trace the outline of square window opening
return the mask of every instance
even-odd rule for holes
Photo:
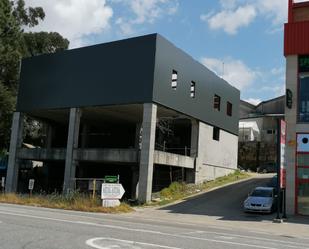
[[[213,140],[219,141],[220,139],[220,128],[216,127],[213,127]]]
[[[190,90],[190,96],[191,98],[195,98],[195,91],[196,83],[193,81],[191,81]]]
[[[178,89],[177,88],[177,83],[178,75],[176,70],[174,70],[172,71],[172,75],[171,88],[174,90]]]
[[[221,97],[217,95],[214,95],[214,109],[220,111]]]
[[[232,103],[228,102],[227,102],[227,114],[228,116],[232,116]]]

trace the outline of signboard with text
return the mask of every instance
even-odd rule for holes
[[[286,138],[286,128],[287,130],[286,122],[283,120],[281,120],[280,125],[280,163],[280,188],[285,188],[286,186],[286,173],[285,156]]]
[[[299,63],[298,61],[299,66],[299,70],[298,70],[300,73],[305,72],[309,72],[309,55],[300,55],[299,58]]]
[[[31,190],[33,190],[34,186],[34,184],[35,180],[33,179],[29,179],[28,189]]]
[[[104,183],[102,184],[101,195],[101,199],[121,199],[125,191],[121,184],[116,184]]]

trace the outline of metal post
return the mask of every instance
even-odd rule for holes
[[[282,218],[287,219],[286,208],[286,190],[284,187],[283,192],[283,214]]]
[[[280,120],[278,117],[277,122],[277,156],[276,160],[277,166],[277,212],[276,219],[279,220],[280,220],[280,213],[281,205],[280,200],[281,196],[280,181],[280,132],[281,134],[280,127]]]
[[[93,179],[93,188],[92,199],[95,199],[96,185],[96,179]]]

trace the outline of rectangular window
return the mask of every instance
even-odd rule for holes
[[[196,85],[194,81],[191,81],[190,92],[190,96],[191,98],[195,98],[195,87]]]
[[[216,127],[213,127],[213,140],[219,141],[220,139],[220,128]]]
[[[171,85],[172,89],[176,90],[177,88],[177,82],[178,76],[177,78],[178,74],[177,76],[177,71],[173,70],[172,73],[172,78]]]
[[[218,110],[219,111],[220,111],[220,107],[221,97],[217,95],[214,95],[214,109]]]
[[[227,114],[228,116],[232,116],[232,103],[228,102],[227,102]]]
[[[299,92],[298,111],[298,121],[301,122],[305,123],[309,122],[309,76],[308,74],[305,76],[300,76],[299,81],[299,89],[298,94]]]

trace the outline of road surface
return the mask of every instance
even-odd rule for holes
[[[223,226],[200,221],[207,214],[203,212],[202,203],[194,205],[198,201],[195,197],[191,206],[187,203],[183,206],[177,206],[173,208],[175,214],[163,209],[155,210],[153,208],[140,210],[132,214],[120,215],[115,215],[88,213],[23,206],[0,204],[0,249],[7,249],[89,249],[93,248],[102,249],[151,249],[155,248],[180,249],[233,249],[250,248],[273,249],[309,248],[309,237],[303,236],[290,236],[286,234],[278,234],[265,231],[256,231],[252,222],[252,229],[243,229],[236,220],[236,208],[232,213],[233,221],[234,227]],[[222,214],[224,218],[230,215],[223,214],[224,208],[213,205],[216,203],[201,194],[201,202],[208,202],[206,208],[219,210],[214,215]],[[187,217],[192,216],[190,223],[181,217]],[[239,184],[246,187],[248,182]],[[225,189],[223,193],[229,193],[229,189]],[[235,200],[232,204],[239,204]],[[236,191],[233,197],[238,196]],[[207,211],[210,216],[213,212]],[[257,184],[255,179],[252,184]],[[231,188],[235,190],[235,184]],[[160,215],[162,212],[162,220]]]

